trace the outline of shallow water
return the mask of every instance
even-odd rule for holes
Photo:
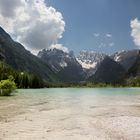
[[[97,89],[71,88],[61,89],[40,89],[18,90],[15,96],[9,97],[0,97],[0,140],[64,140],[140,140],[140,88],[119,89],[115,88]]]

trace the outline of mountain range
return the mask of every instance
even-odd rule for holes
[[[38,57],[44,62],[47,63],[54,72],[60,81],[65,82],[79,82],[83,80],[84,80],[85,74],[82,67],[78,62],[75,57],[73,52],[72,51],[68,52],[63,52],[65,51],[59,50],[54,48],[54,49],[49,50],[45,50],[45,49],[41,51],[38,53]]]
[[[17,42],[15,42],[0,26],[0,61],[1,61],[7,64],[13,68],[21,71],[25,71],[41,77],[41,78],[50,82],[65,82],[72,83],[85,82],[108,83],[116,83],[124,81],[128,78],[131,77],[139,76],[140,74],[140,51],[138,50],[133,50],[123,51],[117,52],[112,55],[108,55],[101,53],[97,53],[93,51],[81,51],[78,56],[74,55],[73,51],[66,52],[55,48],[51,49],[43,49],[43,50],[39,52],[37,56],[34,55],[24,48],[24,46]]]

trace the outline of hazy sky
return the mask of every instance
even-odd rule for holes
[[[72,50],[77,54],[81,50],[91,50],[99,52],[104,52],[110,54],[120,50],[135,49],[140,47],[140,0],[0,0],[0,24],[13,38],[21,43],[29,50],[36,54],[39,50],[51,48],[58,48],[67,51],[67,49]]]
[[[47,3],[52,6],[56,8],[59,12],[61,12],[63,16],[66,23],[65,32],[61,41],[64,45],[65,46],[76,51],[77,52],[82,49],[88,50],[103,51],[101,52],[111,53],[119,50],[126,49],[132,49],[137,48],[133,41],[132,37],[131,36],[131,32],[130,21],[135,19],[136,18],[140,19],[140,0],[47,0]]]

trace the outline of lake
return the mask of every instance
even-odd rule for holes
[[[17,90],[14,96],[8,97],[0,97],[0,140],[140,140],[140,88],[102,88],[100,89],[96,88],[92,89],[92,88],[87,89],[83,88],[65,88],[61,89],[57,88],[53,89],[35,89]]]

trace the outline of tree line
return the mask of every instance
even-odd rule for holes
[[[68,87],[91,87],[89,88],[98,87],[140,87],[140,76],[133,77],[129,78],[121,83],[113,83],[107,84],[109,83],[101,83],[87,82],[73,83],[69,83],[59,82],[51,83],[35,75],[28,73],[24,71],[16,70],[12,68],[8,65],[2,62],[0,62],[0,81],[9,79],[9,76],[12,76],[15,83],[17,88],[42,88],[47,87],[47,88]]]
[[[2,62],[0,64],[0,81],[3,80],[5,80],[9,78],[9,76],[13,76],[14,80],[16,84],[17,88],[40,88],[44,87],[44,81],[39,77],[35,75],[31,74],[28,73],[24,71],[16,70],[12,68],[6,64]]]

